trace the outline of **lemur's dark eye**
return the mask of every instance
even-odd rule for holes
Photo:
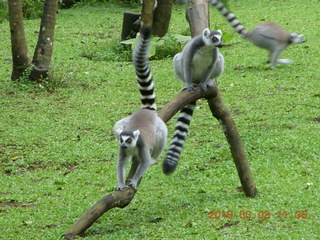
[[[212,42],[218,42],[220,40],[218,38],[214,36],[212,39]]]
[[[131,137],[130,139],[129,137],[126,141],[126,143],[130,144],[132,141]]]

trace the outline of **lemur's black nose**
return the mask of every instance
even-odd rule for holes
[[[215,46],[219,48],[220,48],[224,46],[223,43],[220,42],[220,43]]]

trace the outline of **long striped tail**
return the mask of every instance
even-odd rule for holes
[[[242,35],[240,36],[246,39],[247,38],[249,33],[245,28],[239,21],[234,14],[229,12],[225,7],[223,3],[218,0],[208,0],[208,2],[215,6],[218,11],[227,19],[230,24],[238,34]]]
[[[152,74],[149,67],[148,50],[150,45],[151,37],[151,28],[144,27],[141,31],[141,34],[139,38],[138,43],[133,53],[132,58],[136,73],[136,77],[138,82],[141,95],[140,99],[141,99],[142,104],[141,108],[145,109],[156,110],[155,98],[156,98],[154,91],[154,86],[152,78]]]
[[[188,133],[190,124],[196,103],[197,102],[192,102],[184,107],[180,112],[177,121],[173,138],[169,146],[169,148],[165,158],[163,162],[163,172],[168,175],[174,172],[176,168],[179,161],[180,157],[185,141],[185,139]]]

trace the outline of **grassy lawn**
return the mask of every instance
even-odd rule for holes
[[[281,56],[295,61],[292,65],[281,65],[275,70],[270,70],[266,64],[267,54],[234,34],[221,51],[225,57],[225,72],[219,80],[219,86],[223,99],[235,121],[244,144],[259,193],[255,198],[247,198],[239,189],[241,184],[225,138],[218,122],[212,117],[205,100],[199,101],[179,166],[174,174],[166,176],[162,173],[161,160],[147,171],[136,195],[130,205],[123,209],[114,209],[104,215],[87,230],[85,239],[308,239],[318,239],[320,235],[320,182],[319,178],[320,142],[320,90],[319,45],[320,33],[317,24],[320,19],[319,1],[238,0],[229,2],[229,7],[249,30],[261,21],[274,21],[285,27],[288,31],[304,33],[307,43],[289,47]],[[53,59],[54,83],[34,86],[24,83],[11,83],[10,76],[12,64],[11,59],[9,23],[5,21],[0,24],[0,239],[13,240],[40,239],[57,239],[92,205],[114,189],[117,183],[116,178],[117,145],[112,130],[114,123],[140,107],[139,96],[129,51],[121,51],[120,40],[123,11],[139,11],[139,9],[107,4],[82,7],[59,11],[56,28]],[[160,109],[176,95],[183,86],[174,75],[171,56],[156,58],[150,62],[156,86],[157,104]],[[185,6],[175,6],[168,35],[188,33],[188,24],[185,19]],[[39,20],[26,20],[25,24],[30,56],[32,56],[39,29]],[[213,7],[211,7],[211,26],[232,34],[232,29]],[[170,139],[173,133],[175,122],[175,118],[168,123]]]

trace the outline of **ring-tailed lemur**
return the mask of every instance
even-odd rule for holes
[[[222,73],[224,69],[224,57],[218,50],[216,47],[222,46],[221,39],[222,35],[222,31],[210,31],[209,29],[205,29],[202,34],[190,40],[181,53],[177,54],[174,58],[174,69],[177,76],[187,85],[187,89],[192,92],[193,90],[193,83],[200,83],[203,90],[207,91],[207,85],[212,86],[214,85],[211,79],[217,79]],[[163,163],[163,171],[165,174],[169,174],[173,172],[177,165],[185,142],[185,138],[188,134],[189,128],[196,102],[189,103],[180,111],[175,129],[174,135]]]
[[[182,52],[175,55],[173,60],[175,73],[179,79],[183,81],[186,85],[186,87],[190,92],[194,92],[193,84],[199,84],[204,92],[206,92],[208,86],[213,86],[213,83],[210,79],[214,69],[217,61],[220,55],[218,48],[222,46],[222,33],[220,30],[216,31],[210,31],[207,27],[201,34],[191,39],[186,45],[183,49]]]
[[[291,44],[296,44],[305,42],[306,40],[303,34],[289,33],[279,25],[271,22],[264,22],[259,24],[250,32],[246,30],[236,18],[236,16],[228,11],[220,1],[216,0],[209,0],[210,3],[214,5],[219,12],[228,20],[230,24],[240,36],[247,40],[251,41],[255,45],[269,51],[269,58],[268,63],[271,63],[271,68],[275,70],[275,63],[287,64],[293,62],[288,59],[278,59],[281,52]]]
[[[117,171],[118,185],[115,190],[121,190],[128,185],[125,184],[125,164],[129,159],[134,158],[138,160],[139,164],[135,173],[129,185],[136,189],[139,181],[148,167],[158,159],[165,146],[167,137],[167,128],[165,124],[157,114],[155,100],[154,87],[151,72],[149,68],[148,54],[148,50],[150,43],[151,29],[147,28],[142,28],[138,44],[133,54],[133,62],[135,69],[141,95],[141,100],[142,104],[141,109],[135,112],[130,116],[120,120],[115,124],[114,129],[116,137],[119,142],[119,156],[117,166]]]

